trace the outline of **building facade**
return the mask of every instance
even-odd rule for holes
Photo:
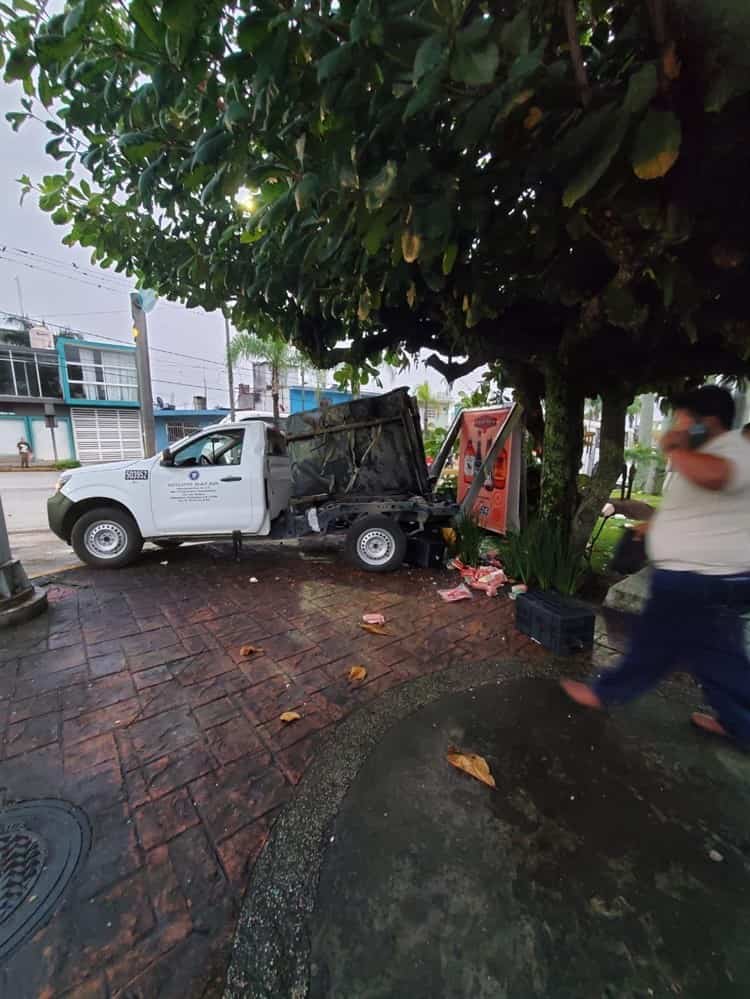
[[[134,347],[90,341],[65,336],[49,337],[49,347],[34,346],[33,327],[24,321],[6,320],[0,330],[0,461],[18,460],[17,443],[25,439],[31,447],[35,462],[72,460],[88,463],[143,457],[143,444]],[[53,409],[57,426],[50,429],[44,416]]]

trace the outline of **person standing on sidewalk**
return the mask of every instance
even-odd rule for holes
[[[22,469],[28,469],[31,455],[31,448],[28,442],[23,437],[17,442],[17,447],[20,457],[20,464]]]
[[[673,401],[673,428],[662,437],[661,446],[671,463],[672,479],[662,505],[644,528],[647,550],[653,569],[650,596],[635,626],[628,651],[617,667],[603,672],[591,685],[568,680],[561,683],[568,696],[582,706],[597,709],[623,704],[643,694],[676,668],[690,670],[702,688],[716,716],[696,712],[691,719],[696,726],[713,734],[729,737],[744,748],[750,748],[750,664],[745,647],[741,611],[750,601],[750,447],[740,431],[732,431],[735,404],[728,391],[711,384]]]

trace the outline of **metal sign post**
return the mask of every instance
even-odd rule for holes
[[[57,423],[54,404],[45,403],[45,424],[50,431],[53,454],[55,463],[59,461],[55,432]]]

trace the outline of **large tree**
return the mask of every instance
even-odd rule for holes
[[[484,4],[470,0],[267,0],[237,4],[136,0],[116,5],[85,0],[48,19],[25,0],[16,0],[4,25],[8,78],[23,80],[27,98],[12,120],[16,128],[32,113],[47,119],[49,153],[65,167],[39,184],[40,205],[101,263],[136,273],[161,293],[207,309],[229,305],[239,329],[268,320],[324,365],[376,363],[381,354],[431,350],[433,365],[451,378],[497,360],[514,383],[535,433],[544,433],[543,514],[570,524],[580,545],[621,466],[625,410],[636,392],[715,372],[747,373],[750,332],[744,299],[750,270],[746,241],[750,215],[750,31],[746,0],[587,0],[512,0]],[[603,419],[600,472],[582,499],[576,491],[584,398],[602,397]]]

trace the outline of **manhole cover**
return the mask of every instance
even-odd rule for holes
[[[6,957],[34,933],[51,914],[89,849],[91,835],[87,818],[81,810],[65,802],[53,799],[24,802],[0,809],[0,959]]]

